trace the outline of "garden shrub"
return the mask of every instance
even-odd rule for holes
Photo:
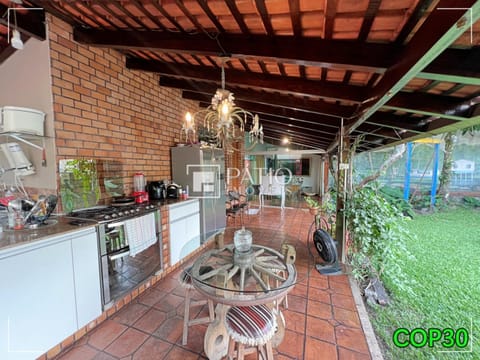
[[[349,226],[349,231],[352,236],[352,242],[347,255],[352,268],[353,275],[363,286],[367,285],[369,279],[375,276],[381,279],[386,285],[394,283],[396,287],[410,292],[404,273],[401,269],[406,266],[400,263],[401,259],[414,259],[406,253],[405,238],[411,236],[402,225],[405,218],[399,210],[371,188],[366,187],[352,194],[347,204],[346,214]]]

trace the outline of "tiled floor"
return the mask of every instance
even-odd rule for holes
[[[184,297],[184,289],[177,284],[178,270],[155,285],[94,330],[79,340],[74,346],[58,357],[64,360],[79,359],[83,360],[94,359],[98,360],[121,359],[206,359],[203,349],[203,338],[207,325],[197,325],[190,328],[187,346],[181,346]],[[315,359],[362,360],[371,358],[347,276],[343,275],[326,277],[319,274],[313,267],[314,263],[303,258],[306,253],[297,247],[297,268],[299,272],[299,282],[288,295],[289,308],[283,311],[286,322],[285,339],[275,351],[275,359]],[[246,223],[247,227],[278,231],[279,239],[287,237],[305,241],[313,218],[306,209],[292,209],[264,208],[256,215],[250,216]],[[203,317],[207,309],[202,308],[198,313]],[[250,354],[247,359],[255,359]]]

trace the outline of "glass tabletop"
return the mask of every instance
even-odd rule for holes
[[[309,272],[314,268],[312,251],[308,247],[307,236],[302,236],[306,231],[301,231],[293,236],[291,228],[283,232],[275,229],[252,227],[245,226],[246,233],[251,233],[251,247],[234,240],[235,236],[243,233],[241,228],[228,228],[221,238],[194,256],[192,260],[184,264],[184,270],[190,277],[193,285],[198,291],[215,301],[229,305],[253,305],[271,302],[285,296],[295,285],[305,281]]]

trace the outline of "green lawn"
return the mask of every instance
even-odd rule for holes
[[[379,337],[383,339],[387,359],[480,359],[480,211],[471,209],[459,209],[427,215],[421,215],[406,223],[406,227],[415,235],[415,239],[408,240],[406,246],[414,258],[408,259],[405,271],[409,280],[412,292],[401,291],[393,284],[388,286],[392,296],[392,304],[387,307],[379,307],[371,312],[371,320]],[[464,348],[443,348],[439,343],[448,339],[443,338],[431,348],[427,346],[420,348],[409,346],[400,349],[393,344],[392,335],[397,328],[405,328],[409,330],[435,328],[442,330],[448,328],[454,329],[465,328],[472,341]],[[415,341],[420,341],[421,330]],[[405,337],[399,337],[403,343]]]

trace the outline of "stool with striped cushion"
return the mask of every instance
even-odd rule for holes
[[[186,288],[185,301],[184,315],[183,330],[182,345],[186,345],[188,338],[188,327],[192,325],[211,323],[214,319],[214,308],[212,300],[208,299],[195,301],[192,300],[192,292],[195,290],[192,284],[191,271],[191,267],[188,268],[183,270],[180,276],[179,280],[182,286]],[[190,307],[195,306],[204,305],[208,303],[209,316],[195,319],[190,319]],[[205,273],[214,269],[210,267],[205,267],[199,270],[201,273]]]
[[[236,349],[236,359],[243,360],[245,354],[255,351],[261,354],[263,359],[270,360],[274,360],[271,340],[275,333],[277,327],[275,314],[265,305],[256,305],[254,306],[245,306],[231,307],[226,314],[226,324],[227,332],[230,337],[228,352],[228,359],[234,359]],[[245,348],[246,344],[249,347]]]

